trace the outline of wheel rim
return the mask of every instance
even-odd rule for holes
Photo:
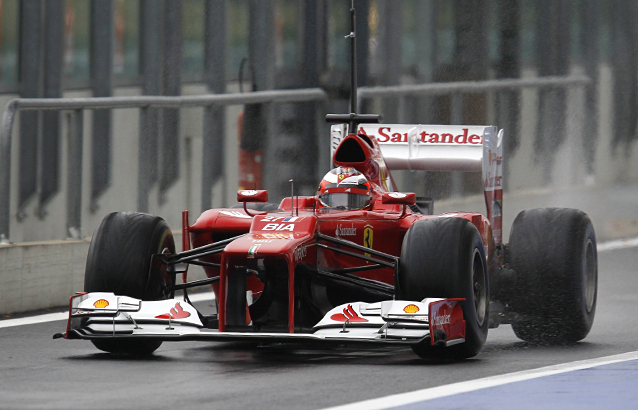
[[[588,240],[586,250],[584,263],[585,263],[583,271],[583,282],[585,301],[585,305],[587,313],[591,313],[592,312],[595,300],[597,279],[597,267],[595,255],[594,246],[591,240]]]
[[[474,300],[476,315],[479,326],[483,325],[485,319],[487,308],[487,288],[485,272],[480,254],[477,248],[474,251],[472,269],[472,280]]]

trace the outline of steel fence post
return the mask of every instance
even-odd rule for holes
[[[150,185],[154,180],[153,175],[157,165],[154,163],[157,158],[155,142],[156,138],[153,132],[157,130],[157,110],[148,106],[140,107],[139,114],[139,140],[138,165],[137,212],[148,212],[149,208],[149,198],[148,200]]]
[[[226,129],[225,124],[226,110],[224,105],[210,105],[204,107],[202,146],[201,210],[202,212],[213,207],[212,194],[214,185],[222,178],[223,183],[222,204],[226,205],[226,188],[228,177],[225,171],[225,145]],[[226,74],[227,51],[226,46],[227,39],[226,28],[227,5],[225,0],[207,0],[205,6],[205,78],[209,91],[216,94],[225,94],[227,81]]]
[[[68,173],[67,178],[67,233],[69,238],[76,239],[80,239],[82,236],[81,226],[82,210],[82,180],[83,158],[83,109],[77,109],[68,114],[68,148],[67,169]]]
[[[11,178],[11,157],[12,135],[13,122],[18,105],[18,99],[13,99],[6,105],[2,120],[2,126],[0,130],[0,245],[9,244],[10,232],[10,218],[11,192],[10,188]]]

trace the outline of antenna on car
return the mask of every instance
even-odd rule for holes
[[[350,59],[351,67],[351,81],[350,104],[350,113],[357,113],[358,109],[357,108],[358,103],[357,96],[357,76],[356,53],[356,15],[354,5],[354,0],[352,0],[350,12],[350,33],[344,37],[349,38],[351,51]]]
[[[290,179],[289,181],[291,185],[291,216],[294,216],[295,204],[294,185],[294,179]],[[297,196],[296,203],[296,213],[298,217],[298,211],[299,205],[298,198]]]
[[[356,44],[356,15],[354,5],[354,0],[352,0],[350,12],[350,33],[344,37],[350,40],[350,47],[351,51],[350,60],[351,75],[350,92],[350,114],[326,114],[326,123],[348,123],[348,134],[356,134],[357,128],[360,123],[381,123],[382,117],[376,114],[358,114],[357,84]]]

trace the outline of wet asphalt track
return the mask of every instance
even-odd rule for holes
[[[492,329],[483,352],[474,359],[458,363],[424,363],[408,349],[379,348],[366,350],[347,348],[329,349],[288,346],[255,347],[226,343],[185,342],[163,344],[152,358],[135,360],[100,353],[87,341],[51,340],[52,333],[63,331],[65,323],[60,321],[0,329],[0,408],[134,408],[200,408],[233,409],[260,408],[315,409],[511,372],[638,350],[638,247],[599,252],[599,284],[598,307],[594,328],[586,340],[573,346],[543,347],[530,345],[518,340],[509,326]],[[534,397],[546,396],[549,392],[530,387],[529,395],[511,398],[535,408]],[[631,408],[634,402],[621,407]],[[605,389],[602,382],[596,387]],[[446,401],[454,402],[453,396]]]

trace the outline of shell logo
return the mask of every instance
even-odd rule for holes
[[[109,302],[107,300],[103,299],[99,299],[94,303],[94,307],[99,308],[105,308],[105,307],[109,306]]]
[[[416,313],[420,311],[419,307],[413,304],[410,304],[406,306],[403,309],[405,313]]]

